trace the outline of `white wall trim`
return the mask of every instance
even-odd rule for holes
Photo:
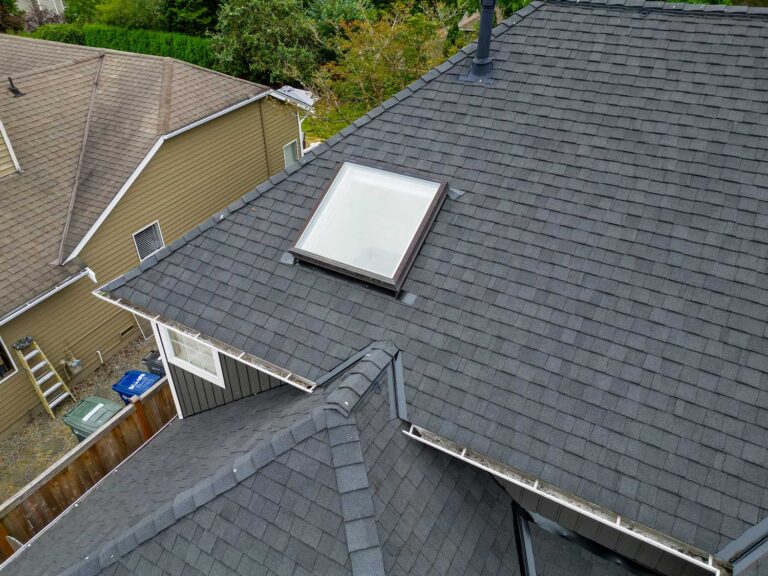
[[[219,351],[209,344],[201,341],[188,334],[161,324],[160,332],[168,362],[209,382],[222,388],[226,388],[223,377],[223,373],[219,357]],[[177,357],[173,349],[170,332],[174,332],[192,340],[210,350],[214,364],[215,374],[210,373],[181,358]]]
[[[478,459],[469,457],[470,451],[466,448],[460,449],[458,445],[452,447],[453,443],[429,431],[411,424],[409,429],[402,431],[405,435],[504,480],[505,481],[530,491],[540,497],[554,502],[562,506],[659,549],[666,553],[677,557],[709,572],[715,576],[722,576],[721,570],[715,566],[711,554],[707,563],[697,557],[680,551],[672,546],[638,531],[639,525],[631,527],[618,515],[613,519],[607,518],[554,493],[543,489],[539,480],[532,482],[527,482],[514,475],[505,473],[501,470],[487,465],[488,458]],[[430,437],[434,437],[438,441],[433,441]]]
[[[174,382],[172,377],[167,359],[164,343],[162,339],[156,322],[150,320],[150,324],[153,332],[160,356],[165,372],[166,377],[169,383],[175,407],[176,407],[177,415],[180,420],[184,418]]]
[[[1,120],[0,123],[0,135],[3,139],[9,152],[11,159],[15,167],[17,172],[22,172],[19,162],[13,148],[12,144],[5,128]]]
[[[79,255],[83,249],[146,167],[166,140],[170,139],[211,121],[273,94],[273,90],[268,90],[257,95],[242,101],[222,110],[167,134],[160,136],[138,166],[126,181],[85,235],[64,262],[68,262]]]
[[[0,319],[0,326],[3,326],[36,305],[52,296],[87,275],[95,284],[96,280],[95,274],[88,268],[86,268],[74,275],[68,278],[48,291],[29,301],[6,315]]]
[[[1,384],[19,372],[18,367],[13,357],[13,353],[6,345],[2,337],[0,335],[0,346],[8,357],[11,363],[13,370],[0,378],[0,384]]]
[[[98,288],[91,293],[102,300],[165,327],[180,331],[202,343],[207,345],[239,362],[286,383],[306,393],[312,393],[318,385],[312,381],[254,356],[252,357],[264,363],[260,364],[249,361],[246,353],[238,350],[237,354],[230,350],[225,349],[208,340],[200,338],[201,333],[193,331],[187,328],[183,329],[181,325],[174,325],[163,319],[158,315],[151,315],[137,308],[123,303],[121,299],[113,299],[103,295]]]

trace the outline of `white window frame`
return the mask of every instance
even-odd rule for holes
[[[165,243],[164,238],[160,224],[159,220],[155,220],[132,234],[133,243],[140,261],[141,262],[152,256],[160,250],[165,247]],[[141,233],[154,226],[157,226],[158,233],[160,238],[161,244],[160,248],[143,257],[140,255],[138,245],[136,241],[136,236]]]
[[[290,142],[284,145],[282,151],[283,149],[284,168],[288,168],[289,166],[286,161],[286,150],[290,145],[294,149],[296,156],[296,160],[292,164],[298,163],[302,155],[298,143],[298,139],[295,139]]]
[[[222,369],[218,350],[206,343],[201,341],[193,336],[158,323],[159,331],[162,339],[167,361],[184,370],[197,376],[222,388],[225,388]],[[193,340],[199,345],[210,349],[212,354],[216,373],[212,374],[198,367],[175,355],[173,345],[170,336],[171,331]]]
[[[13,357],[13,353],[9,350],[4,341],[2,337],[0,337],[0,346],[8,357],[13,368],[13,370],[0,378],[0,384],[4,382],[18,373],[18,368]]]

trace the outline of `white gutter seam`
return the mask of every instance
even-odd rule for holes
[[[95,284],[96,280],[95,274],[88,268],[86,268],[75,275],[67,279],[50,290],[24,304],[0,319],[0,327],[6,324],[41,302],[47,299],[87,275]]]
[[[560,505],[620,532],[657,548],[665,552],[710,572],[714,576],[722,576],[721,570],[713,565],[711,554],[707,563],[695,557],[686,554],[674,548],[638,532],[621,523],[621,517],[615,521],[605,518],[556,495],[541,489],[538,480],[531,484],[509,475],[466,456],[466,447],[460,453],[420,435],[424,433],[440,439],[438,435],[411,424],[410,428],[402,432],[407,436],[513,484]],[[419,434],[414,433],[415,429]]]
[[[136,180],[143,171],[165,141],[236,110],[271,95],[274,91],[268,90],[199,120],[159,137],[153,146],[116,194],[93,225],[64,262],[66,264],[79,255],[83,249]]]
[[[242,352],[238,355],[224,349],[207,340],[199,338],[202,333],[193,331],[185,327],[175,326],[161,320],[159,315],[152,316],[132,307],[122,303],[121,299],[115,300],[107,297],[100,293],[101,288],[92,292],[93,295],[102,300],[144,318],[161,326],[168,328],[172,330],[179,331],[205,345],[209,346],[218,352],[226,355],[231,358],[288,384],[306,393],[312,393],[317,386],[315,383],[290,371],[286,370],[287,375],[283,375],[269,368],[266,364],[271,364],[263,360],[265,365],[259,365],[249,361],[243,357],[247,354]],[[292,375],[308,384],[305,386],[291,379]]]

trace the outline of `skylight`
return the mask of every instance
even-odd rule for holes
[[[347,162],[340,169],[307,223],[292,251],[301,259],[348,274],[387,288],[398,290],[445,196],[446,184],[404,175]]]

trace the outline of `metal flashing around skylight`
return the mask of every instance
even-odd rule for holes
[[[398,292],[446,195],[447,183],[399,173],[357,163],[345,162],[337,170],[327,185],[310,217],[300,232],[299,237],[291,250],[299,259]]]

